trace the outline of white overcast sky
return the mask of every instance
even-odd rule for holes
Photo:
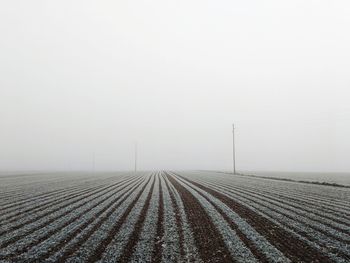
[[[231,123],[235,121],[237,144],[237,168],[249,170],[318,171],[350,171],[350,2],[343,0],[330,1],[280,0],[214,0],[94,1],[13,0],[0,2],[0,170],[43,169],[91,169],[92,153],[96,154],[96,168],[123,170],[133,168],[133,143],[138,140],[140,169],[231,169]]]

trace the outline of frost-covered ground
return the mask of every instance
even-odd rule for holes
[[[333,183],[350,186],[350,173],[344,173],[336,172],[332,173],[320,172],[293,172],[265,171],[242,171],[243,174],[249,174],[258,176],[263,177],[267,177],[287,179],[299,181],[318,182],[322,183],[323,182],[329,183]]]
[[[21,174],[0,176],[0,262],[350,262],[350,189],[324,185],[317,185],[233,175],[225,173],[196,171],[184,172],[158,171],[160,172],[83,173]]]

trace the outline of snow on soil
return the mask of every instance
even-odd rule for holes
[[[231,175],[227,173],[198,171],[184,172],[158,172],[79,173],[23,174],[8,174],[0,176],[0,262],[261,262],[311,262],[350,262],[350,189],[324,185],[318,185]],[[210,233],[214,240],[208,240],[206,234]],[[195,211],[190,204],[200,209]]]

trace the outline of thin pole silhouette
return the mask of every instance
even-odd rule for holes
[[[232,136],[233,134],[232,139],[232,151],[233,157],[232,155],[233,167],[233,174],[236,174],[236,167],[235,152],[235,128],[233,123],[232,125]]]

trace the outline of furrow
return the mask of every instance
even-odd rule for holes
[[[126,262],[130,262],[134,253],[136,249],[136,245],[140,238],[141,233],[144,226],[145,221],[148,210],[150,206],[150,203],[153,193],[154,186],[157,178],[155,175],[152,183],[151,188],[148,193],[146,200],[144,204],[132,231],[125,246],[124,247],[118,259],[112,260],[107,260],[110,262],[118,262],[122,263]]]
[[[300,207],[304,209],[310,209],[314,212],[322,211],[323,213],[327,213],[325,217],[329,217],[329,220],[335,221],[339,224],[343,224],[348,227],[350,223],[348,216],[342,212],[338,210],[330,209],[314,202],[313,203],[302,201],[290,196],[286,196],[286,193],[280,194],[276,194],[270,185],[266,190],[261,190],[267,188],[260,184],[251,183],[252,179],[249,180],[249,185],[246,184],[246,182],[242,183],[241,181],[235,182],[236,176],[226,177],[221,177],[217,178],[209,175],[205,176],[201,175],[200,178],[202,178],[206,181],[209,181],[215,184],[219,185],[224,183],[225,187],[230,187],[239,188],[244,191],[246,190],[254,192],[256,194],[264,193],[268,196],[274,195],[277,199],[277,201],[286,202],[292,203],[292,204]],[[281,189],[278,190],[281,191]]]
[[[25,202],[32,199],[58,191],[61,191],[67,189],[67,185],[71,188],[80,187],[85,185],[89,185],[93,184],[96,179],[94,180],[83,179],[85,180],[77,179],[64,180],[61,178],[53,182],[47,182],[39,181],[35,183],[30,187],[20,187],[15,191],[11,197],[16,201],[13,202],[19,202],[23,201]],[[26,196],[18,200],[18,198],[21,195]],[[107,181],[106,177],[103,181]]]
[[[160,210],[163,209],[163,237],[159,243],[162,243],[162,257],[158,262],[166,262],[170,263],[181,262],[185,261],[184,244],[184,237],[182,227],[181,216],[175,208],[173,202],[175,201],[175,197],[171,197],[169,188],[166,180],[164,177],[164,173],[161,173],[161,181],[160,179],[162,194],[163,204],[163,208],[159,207]]]
[[[215,197],[208,197],[208,193],[186,182],[181,179],[178,179],[183,183],[187,185],[199,194],[209,202],[223,217],[230,226],[233,231],[237,233],[238,236],[246,246],[260,262],[289,262],[291,261],[287,258],[278,250],[273,246],[262,236],[258,233],[248,224],[234,212],[228,207]]]
[[[70,188],[61,189],[57,189],[47,192],[37,195],[33,197],[26,197],[22,199],[13,201],[7,204],[2,204],[0,210],[4,216],[4,212],[8,212],[8,210],[11,212],[18,209],[18,207],[25,206],[32,203],[36,203],[38,199],[39,200],[53,196],[57,195],[58,194],[68,192],[77,189],[79,189],[79,186],[68,187]],[[24,195],[28,194],[25,191],[23,195]],[[11,208],[15,208],[12,210],[10,210]]]
[[[272,204],[268,203],[264,203],[261,199],[257,199],[251,198],[251,195],[244,195],[228,190],[232,195],[233,193],[235,198],[239,199],[243,198],[242,200],[243,204],[248,202],[254,205],[258,205],[262,207],[268,211],[272,211],[277,217],[284,217],[287,221],[292,222],[298,231],[305,237],[316,242],[321,246],[327,251],[329,247],[330,248],[338,248],[343,254],[347,258],[347,253],[349,256],[349,252],[346,247],[350,244],[349,241],[337,238],[334,238],[334,235],[330,235],[322,229],[316,229],[312,227],[308,224],[305,225],[303,222],[303,218],[299,216],[293,216],[287,213],[286,213],[279,209],[274,208]],[[219,188],[220,192],[224,188]],[[216,186],[212,185],[212,187],[217,188]]]
[[[44,240],[40,240],[39,245],[33,246],[32,249],[28,250],[25,254],[21,255],[20,259],[25,261],[30,262],[39,258],[41,260],[50,261],[47,259],[52,256],[57,252],[61,252],[72,241],[76,239],[77,235],[83,231],[85,231],[87,227],[94,224],[94,220],[98,220],[98,216],[105,211],[109,209],[114,206],[116,202],[126,194],[137,185],[141,183],[137,178],[135,183],[134,181],[128,183],[120,187],[118,187],[117,191],[105,197],[101,200],[92,203],[93,207],[90,207],[79,217],[79,221],[75,216],[69,220],[63,226],[62,230],[54,233],[49,233],[52,235]]]
[[[41,194],[35,196],[30,198],[26,198],[25,200],[19,200],[14,203],[7,205],[9,206],[3,207],[0,210],[1,211],[3,211],[2,216],[9,212],[16,211],[21,208],[21,206],[28,208],[28,204],[34,203],[35,206],[39,200],[42,201],[42,199],[49,198],[56,198],[60,194],[82,189],[82,187],[86,187],[86,186],[90,187],[92,185],[96,185],[96,183],[94,182],[87,183],[83,184],[82,182],[77,182],[78,186],[73,186],[63,189],[56,189],[52,191]],[[108,184],[110,180],[111,179],[109,179],[101,180],[104,182],[99,182],[99,185]],[[14,208],[12,210],[8,211],[5,210],[12,208]],[[63,187],[65,186],[60,186]]]
[[[316,249],[325,253],[328,252],[331,257],[336,259],[337,261],[342,260],[337,257],[339,256],[348,260],[350,251],[348,249],[346,244],[340,242],[340,243],[328,238],[328,237],[308,227],[297,222],[294,217],[288,217],[283,214],[279,211],[270,207],[270,206],[262,204],[258,201],[247,198],[242,198],[233,192],[228,194],[225,190],[218,188],[217,190],[224,193],[245,205],[249,206],[252,210],[256,209],[257,211],[261,212],[263,216],[269,217],[271,221],[277,222],[284,226],[286,230],[298,234],[300,239],[305,240],[312,246]]]
[[[154,244],[155,244],[154,248],[151,262],[161,262],[162,258],[162,253],[164,241],[164,208],[163,191],[161,179],[160,176],[162,175],[158,175],[159,192],[158,209],[158,218],[156,226],[157,226],[156,232],[156,236],[154,240]]]
[[[181,178],[190,183],[205,191],[218,199],[229,207],[254,228],[289,259],[296,262],[305,261],[309,261],[309,262],[317,260],[320,262],[334,262],[326,255],[325,255],[318,250],[299,239],[298,237],[292,234],[271,221],[231,198],[219,192],[181,176]],[[289,244],[293,244],[293,246],[289,246]]]
[[[64,252],[57,262],[74,262],[75,257],[81,258],[85,262],[94,262],[100,259],[108,246],[122,225],[148,185],[151,178],[149,178],[145,184],[137,192],[134,188],[133,192],[126,196],[119,202],[115,208],[107,212],[101,220],[85,233],[73,247]]]
[[[308,211],[295,206],[276,199],[269,196],[255,193],[251,191],[242,190],[238,187],[228,187],[220,184],[216,184],[221,187],[244,195],[248,195],[259,200],[268,202],[272,207],[276,207],[282,209],[281,211],[287,211],[286,214],[296,218],[299,218],[299,222],[303,223],[310,226],[312,228],[338,240],[342,242],[346,242],[349,241],[349,236],[350,232],[347,226],[342,224],[336,223],[327,219],[322,215],[315,216],[311,211]],[[343,235],[333,234],[337,231]]]
[[[341,189],[332,187],[320,186],[305,184],[267,180],[256,178],[249,177],[243,176],[221,175],[214,177],[217,181],[223,180],[229,185],[238,185],[247,187],[248,185],[255,188],[260,190],[265,189],[268,193],[272,192],[284,196],[291,197],[295,199],[307,202],[312,205],[313,204],[321,205],[325,208],[329,208],[332,212],[341,213],[348,216],[350,215],[348,212],[350,207],[349,204],[350,198],[348,190]],[[326,196],[328,197],[320,198],[314,196],[309,192],[331,192]],[[213,178],[213,175],[214,174],[201,173],[201,177],[203,174],[207,178]]]
[[[193,233],[194,238],[202,260],[206,262],[234,262],[234,260],[231,256],[231,254],[226,245],[220,233],[214,224],[208,216],[205,210],[196,198],[183,186],[176,180],[172,177],[167,174],[168,179],[178,192],[180,194],[184,207],[187,216]]]
[[[23,210],[19,209],[12,214],[8,215],[8,213],[4,218],[0,219],[6,222],[6,224],[10,224],[17,221],[21,218],[24,217],[28,218],[31,214],[36,214],[36,212],[45,210],[45,209],[56,205],[64,201],[69,200],[81,195],[92,192],[100,187],[101,186],[95,186],[85,189],[79,189],[75,191],[73,191],[65,192],[56,196],[49,198],[49,200],[38,205],[33,206]]]
[[[270,199],[292,207],[296,209],[302,210],[308,213],[311,213],[319,217],[326,218],[324,219],[330,220],[338,224],[344,224],[344,230],[350,228],[350,223],[346,217],[339,219],[339,216],[334,215],[335,211],[326,209],[322,209],[322,207],[307,203],[308,202],[299,201],[290,197],[288,198],[284,197],[281,195],[276,194],[272,192],[264,191],[255,188],[241,187],[235,187],[231,185],[229,186],[225,185],[228,187],[241,190],[260,195],[266,197],[270,198]],[[219,185],[225,186],[224,184],[216,183]],[[322,211],[323,213],[318,212]],[[329,210],[327,211],[324,210]]]
[[[28,233],[14,239],[13,239],[6,243],[6,246],[16,242],[21,238],[25,239],[13,245],[8,249],[6,250],[7,254],[0,256],[0,258],[4,258],[8,259],[17,256],[30,250],[34,247],[42,243],[46,240],[53,236],[56,237],[60,235],[59,231],[61,231],[71,224],[75,222],[83,217],[87,217],[88,213],[93,210],[98,206],[109,200],[113,200],[114,195],[122,191],[131,184],[140,179],[135,179],[128,183],[126,182],[106,192],[87,200],[78,208],[76,208],[60,220],[57,220],[51,224],[46,226],[39,229],[38,228],[39,232],[34,232]],[[87,203],[91,206],[84,207]],[[59,240],[56,238],[53,239],[57,242]]]
[[[12,238],[17,234],[12,232],[16,230],[19,234],[23,234],[23,232],[27,230],[29,231],[33,231],[32,223],[35,230],[45,226],[62,217],[69,213],[69,209],[67,210],[68,207],[76,203],[79,207],[79,202],[94,195],[121,183],[124,181],[122,181],[103,188],[96,191],[82,196],[78,195],[73,198],[66,199],[71,201],[65,203],[48,211],[43,211],[43,214],[38,215],[30,219],[20,223],[14,226],[11,226],[7,229],[1,233],[3,243],[6,239],[5,236],[8,236]],[[129,178],[125,180],[130,180]]]
[[[133,248],[133,252],[129,260],[125,260],[125,262],[138,262],[142,261],[147,262],[160,262],[155,260],[151,256],[155,254],[151,252],[154,251],[158,225],[156,224],[159,220],[158,214],[159,208],[159,186],[159,173],[157,173],[155,177],[154,184],[147,211],[145,212],[144,221],[141,228],[140,227],[140,232],[135,235],[139,237],[137,238]],[[142,210],[140,216],[138,220],[143,217]],[[127,245],[126,247],[123,249],[127,249]],[[148,202],[148,199],[145,200]],[[120,260],[119,258],[117,262]],[[123,255],[120,256],[123,257]]]
[[[170,182],[169,182],[167,176],[163,175],[167,188],[169,192],[172,204],[175,213],[176,227],[178,232],[179,240],[179,245],[180,253],[175,255],[180,257],[179,259],[175,258],[174,262],[202,262],[197,248],[195,244],[194,238],[189,224],[181,198],[179,194]],[[173,235],[172,237],[169,233],[169,237],[172,241]],[[169,225],[168,228],[172,228]]]
[[[82,222],[77,225],[73,225],[69,226],[69,231],[67,230],[68,234],[61,234],[60,240],[62,240],[61,242],[50,248],[50,250],[42,250],[40,255],[35,257],[34,262],[36,262],[36,260],[48,262],[66,262],[70,256],[74,254],[78,250],[84,246],[86,242],[96,231],[100,229],[102,223],[106,221],[112,213],[116,211],[119,207],[132,193],[142,182],[142,181],[133,186],[129,186],[127,190],[124,191],[119,195],[106,205],[101,207],[97,206],[91,214],[84,216]],[[92,247],[88,247],[89,250]]]

